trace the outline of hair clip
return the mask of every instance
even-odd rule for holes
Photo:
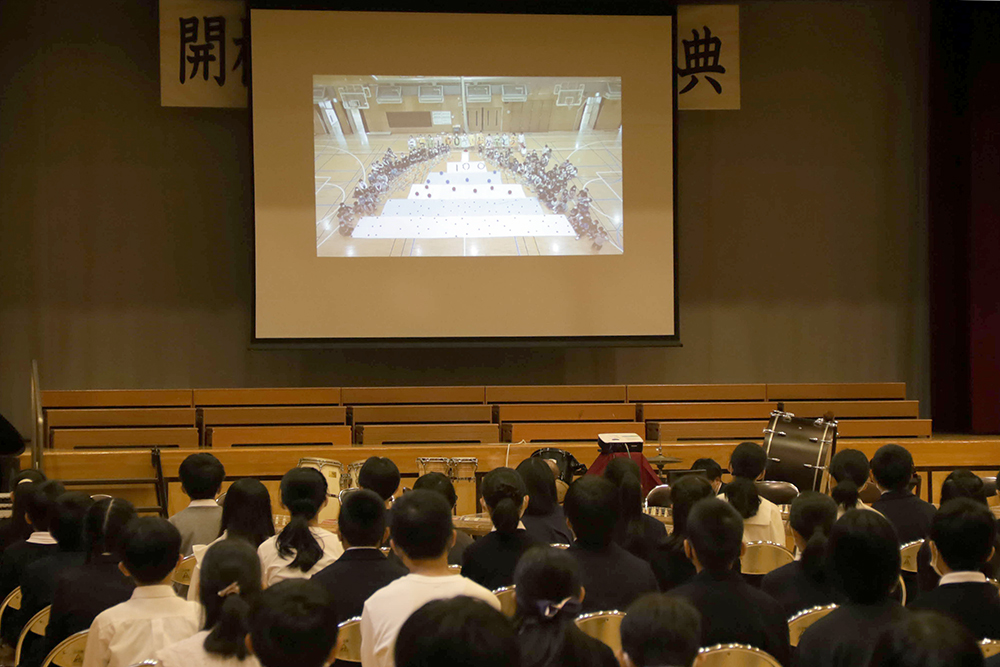
[[[218,592],[218,597],[225,597],[229,595],[234,594],[239,595],[241,591],[238,582],[234,581],[223,589]]]

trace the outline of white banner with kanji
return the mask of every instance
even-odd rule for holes
[[[680,5],[677,9],[676,71],[678,96],[678,110],[715,110],[740,108],[740,72],[739,5]]]

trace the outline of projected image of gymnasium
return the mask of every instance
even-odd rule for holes
[[[621,255],[624,249],[621,78],[349,76],[313,76],[316,233],[318,257]]]

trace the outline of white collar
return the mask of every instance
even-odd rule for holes
[[[942,576],[940,580],[939,585],[955,584],[960,583],[987,583],[987,576],[981,572],[971,571],[956,571]]]
[[[31,544],[48,545],[53,545],[57,544],[55,539],[48,531],[37,531],[32,533],[27,539],[26,542]]]
[[[517,529],[522,530],[526,530],[526,528],[522,521],[519,520],[517,527]],[[490,532],[494,532],[496,531],[496,527],[494,526],[493,525]]]
[[[177,596],[172,586],[166,585],[149,585],[147,586],[137,586],[132,593],[131,599],[150,598],[176,598]]]
[[[197,507],[220,507],[217,502],[213,499],[196,499],[189,502],[188,508]]]
[[[379,550],[381,553],[380,547],[370,546],[360,546],[358,547],[350,547],[347,549],[345,551],[358,550],[373,550],[371,549]]]

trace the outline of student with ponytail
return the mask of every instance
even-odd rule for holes
[[[618,488],[620,512],[613,536],[614,541],[632,554],[649,561],[667,537],[666,529],[663,523],[643,512],[643,499],[638,464],[626,457],[612,459],[603,472],[603,476]]]
[[[792,503],[789,522],[800,559],[770,572],[762,579],[761,588],[781,605],[789,617],[802,610],[817,606],[844,602],[845,598],[836,588],[830,578],[826,561],[827,539],[837,517],[838,505],[831,497],[818,492],[808,491],[799,495]]]
[[[468,547],[463,555],[462,575],[491,590],[511,585],[517,564],[524,551],[539,543],[527,533],[520,521],[527,505],[526,487],[524,482],[515,470],[502,466],[489,472],[483,479],[482,488],[483,498],[495,529]]]
[[[870,465],[868,459],[864,453],[855,449],[846,449],[837,452],[831,460],[830,473],[837,484],[831,489],[831,495],[838,505],[838,518],[851,509],[857,509],[874,510],[859,499],[860,492],[868,485],[870,477]]]
[[[767,455],[761,446],[753,442],[742,442],[734,449],[730,459],[730,465],[733,481],[726,485],[723,492],[719,497],[728,500],[744,519],[743,541],[747,543],[761,541],[783,544],[785,539],[784,523],[778,506],[757,494],[755,482],[763,478],[767,462]]]
[[[323,474],[314,468],[298,467],[287,472],[282,478],[280,488],[282,505],[291,513],[291,519],[279,534],[262,542],[258,549],[265,586],[270,586],[279,581],[292,578],[308,578],[336,560],[344,552],[338,536],[318,526],[317,515],[327,501],[327,483]]]

